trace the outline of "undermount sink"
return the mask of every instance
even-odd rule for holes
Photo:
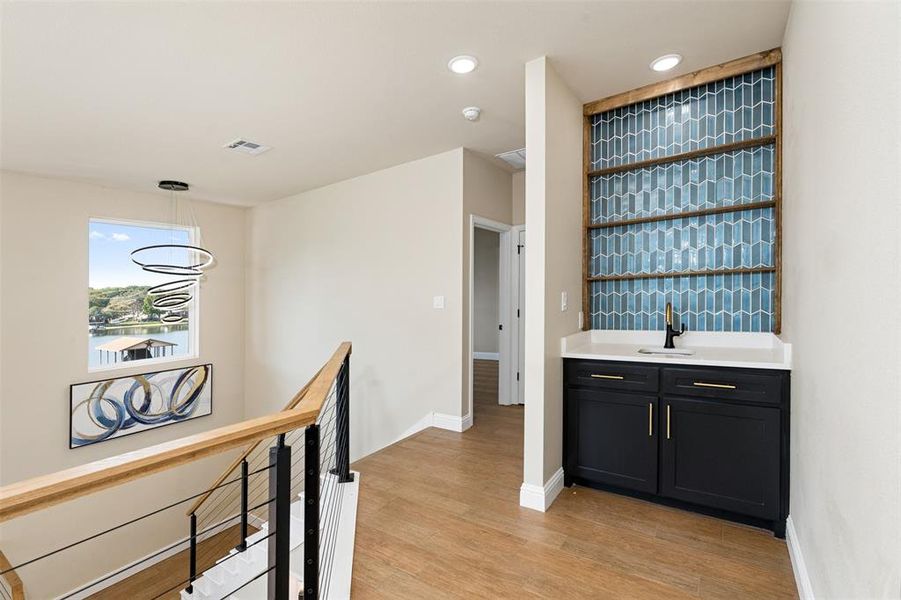
[[[677,348],[671,349],[660,347],[648,347],[646,348],[640,348],[637,352],[644,354],[670,355],[685,356],[695,355],[694,350]]]

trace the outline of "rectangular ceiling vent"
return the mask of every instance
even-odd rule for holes
[[[494,155],[499,159],[504,161],[512,167],[517,170],[525,169],[526,165],[526,148],[520,149]]]
[[[224,148],[251,155],[258,155],[271,149],[271,147],[247,140],[239,138],[225,145]]]

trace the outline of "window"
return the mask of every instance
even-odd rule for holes
[[[88,233],[89,249],[88,370],[102,370],[145,362],[158,362],[189,358],[197,355],[197,322],[199,285],[190,285],[193,280],[178,272],[185,270],[176,265],[191,265],[193,261],[189,251],[171,246],[192,244],[197,231],[190,227],[91,219]],[[177,306],[168,310],[166,297],[148,292],[164,284],[169,284],[161,291],[172,290],[168,302]],[[142,263],[160,272],[150,272],[133,261],[132,251],[149,246],[163,246],[142,251],[134,257]],[[178,300],[191,299],[180,307]]]

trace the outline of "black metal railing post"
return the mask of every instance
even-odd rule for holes
[[[350,405],[350,356],[348,355],[345,359],[337,378],[336,387],[336,466],[332,472],[338,476],[339,483],[353,482],[353,476],[350,472],[349,450],[350,436]]]
[[[190,513],[190,539],[189,562],[189,583],[185,591],[189,594],[193,594],[193,583],[197,577],[197,563],[196,559],[197,541],[197,519],[195,513]]]
[[[269,504],[269,522],[268,561],[270,570],[268,576],[268,600],[287,600],[289,595],[290,569],[290,513],[291,491],[291,446],[285,444],[285,434],[280,434],[277,445],[270,449],[270,461],[269,494],[273,500]]]
[[[248,525],[248,497],[249,493],[248,472],[248,463],[245,457],[241,464],[241,509],[240,536],[240,541],[236,548],[237,551],[241,552],[245,551],[247,547]]]
[[[303,600],[318,600],[319,588],[319,571],[320,471],[320,431],[318,425],[314,424],[307,427],[304,434],[305,444],[304,469],[304,531]]]

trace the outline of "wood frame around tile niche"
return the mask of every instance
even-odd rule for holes
[[[583,330],[591,328],[590,297],[590,284],[602,278],[590,276],[590,232],[601,227],[609,227],[613,224],[592,225],[590,210],[590,179],[600,173],[591,169],[591,120],[593,116],[611,110],[768,67],[775,66],[775,93],[774,136],[739,143],[741,147],[747,147],[773,144],[775,165],[773,200],[762,203],[774,208],[774,267],[747,269],[723,269],[700,272],[685,272],[645,274],[626,278],[657,278],[755,272],[775,272],[773,307],[774,311],[773,333],[780,334],[782,322],[782,152],[782,54],[780,47],[744,57],[595,101],[583,104],[583,155],[582,292]],[[736,144],[728,144],[705,151],[697,151],[616,167],[617,171],[668,163],[687,158],[692,154],[704,155],[728,151]],[[637,219],[632,222],[649,222],[724,212],[733,212],[761,207],[756,205],[739,205],[734,207],[709,209]],[[617,224],[634,224],[621,221]]]

